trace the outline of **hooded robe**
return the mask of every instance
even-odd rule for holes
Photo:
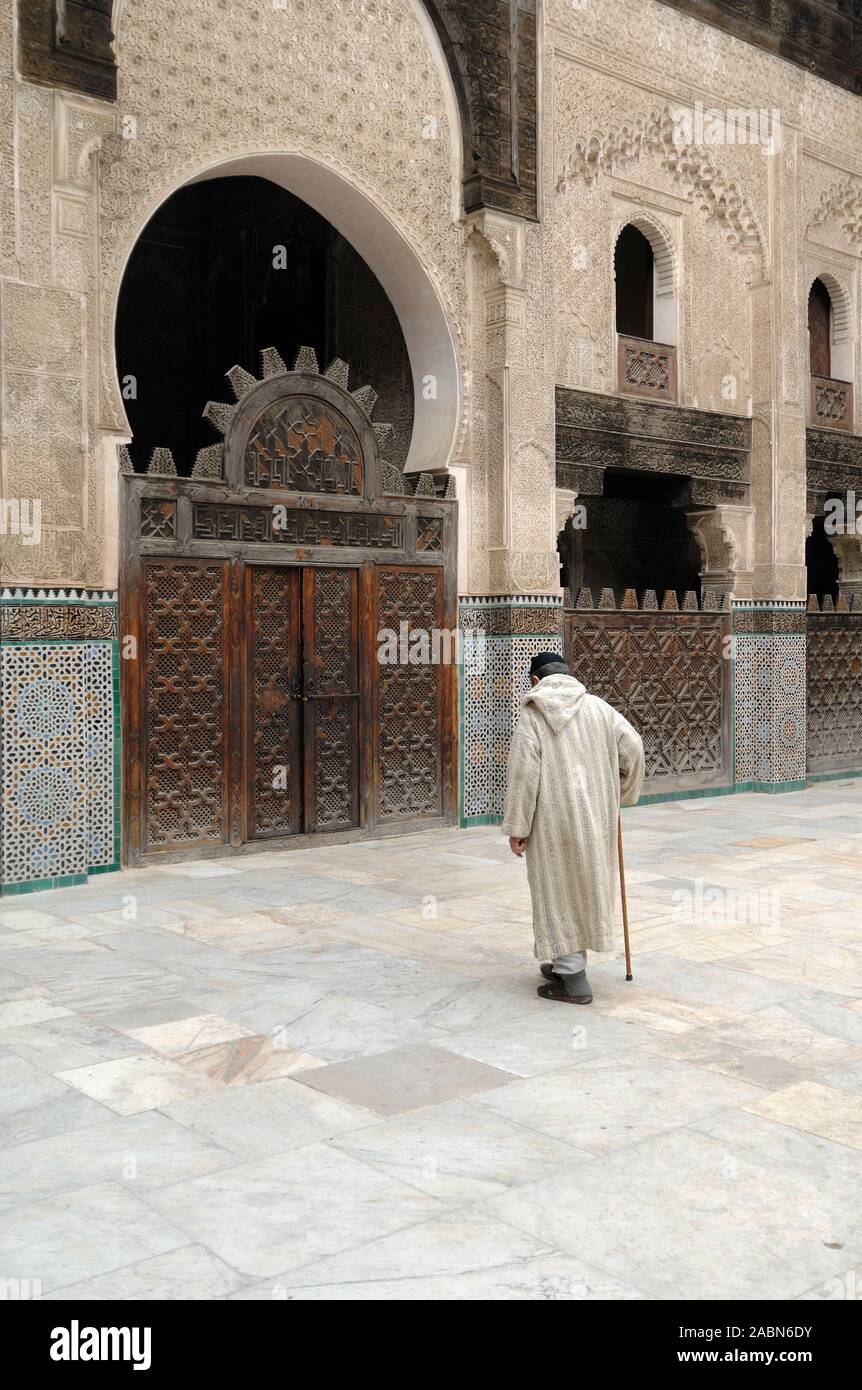
[[[572,676],[557,673],[543,679],[525,695],[510,750],[503,830],[507,836],[527,838],[526,863],[532,902],[536,957],[546,960],[583,950],[608,951],[615,947],[614,935],[619,916],[617,830],[618,807],[637,803],[644,775],[643,741],[626,719]]]

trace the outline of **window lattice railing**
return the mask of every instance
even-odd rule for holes
[[[620,393],[675,402],[677,398],[677,363],[675,347],[634,337],[618,336],[618,388]]]
[[[854,415],[853,388],[852,383],[820,376],[812,375],[810,409],[811,425],[823,428],[839,429],[852,432]]]

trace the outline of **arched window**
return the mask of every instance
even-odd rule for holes
[[[616,244],[614,263],[616,291],[616,331],[622,335],[652,340],[654,335],[654,278],[655,272],[653,250],[645,235],[636,226],[628,225],[622,231]]]
[[[833,429],[852,430],[854,426],[853,373],[854,369],[851,301],[845,287],[828,271],[813,280],[808,295],[807,312],[810,382],[810,423],[815,426]]]
[[[812,375],[829,378],[832,374],[831,344],[832,340],[832,305],[829,290],[820,278],[813,280],[808,299],[808,323],[810,370]]]

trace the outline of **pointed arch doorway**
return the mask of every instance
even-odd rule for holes
[[[133,437],[122,476],[121,587],[122,624],[136,658],[122,663],[124,727],[124,837],[126,862],[147,863],[408,830],[451,823],[455,816],[455,670],[445,636],[456,628],[456,504],[444,473],[403,473],[401,464],[412,444],[410,432],[378,421],[376,384],[355,380],[346,361],[336,355],[325,370],[314,345],[295,345],[288,360],[276,346],[257,344],[258,366],[226,364],[233,401],[208,401],[203,413],[218,441],[173,452],[170,438],[142,454]],[[397,370],[384,383],[385,405],[397,404]],[[397,660],[381,646],[381,633],[397,636]],[[318,341],[331,345],[330,318],[324,321]],[[432,637],[429,661],[420,635]],[[195,430],[179,431],[185,446]]]

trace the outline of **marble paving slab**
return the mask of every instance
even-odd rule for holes
[[[148,1194],[148,1202],[167,1224],[181,1228],[193,1242],[204,1245],[239,1273],[262,1279],[309,1263],[313,1259],[354,1248],[385,1235],[414,1225],[443,1208],[436,1200],[323,1143],[313,1143],[291,1152],[226,1169]]]
[[[495,1087],[505,1086],[513,1079],[512,1074],[439,1047],[414,1045],[304,1071],[296,1077],[301,1083],[381,1115],[392,1115],[441,1103]]]

